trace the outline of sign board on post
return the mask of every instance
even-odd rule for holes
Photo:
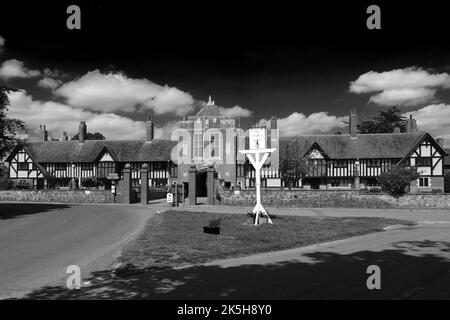
[[[173,203],[173,194],[171,193],[167,193],[167,203]]]
[[[264,127],[255,127],[249,129],[249,149],[252,150],[261,149],[265,149],[266,147],[266,128]]]

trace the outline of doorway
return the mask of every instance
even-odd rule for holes
[[[311,189],[315,190],[319,190],[320,188],[320,181],[321,183],[320,179],[311,179],[310,182]]]
[[[203,172],[201,172],[197,173],[196,180],[196,196],[199,197],[207,197],[207,172],[205,171]]]

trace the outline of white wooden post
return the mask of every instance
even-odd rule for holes
[[[249,160],[255,169],[256,187],[256,205],[252,212],[255,213],[255,225],[258,225],[259,221],[259,215],[261,214],[266,216],[268,220],[268,223],[272,224],[272,220],[270,218],[268,214],[263,207],[261,203],[261,169],[268,157],[270,153],[274,152],[277,149],[271,148],[273,149],[269,149],[263,148],[265,149],[240,150],[241,153],[246,154]],[[254,154],[255,158],[251,155]],[[259,157],[263,154],[262,158]]]

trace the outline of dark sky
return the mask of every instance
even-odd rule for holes
[[[92,69],[124,71],[131,78],[146,78],[158,84],[168,84],[190,93],[197,99],[206,100],[210,93],[217,103],[227,107],[239,105],[252,110],[261,118],[274,114],[282,117],[296,111],[308,114],[319,111],[327,111],[335,115],[345,115],[351,107],[358,107],[359,113],[369,117],[381,108],[367,103],[369,96],[348,93],[349,83],[360,75],[371,70],[381,71],[416,66],[441,72],[450,71],[450,42],[448,38],[448,12],[441,2],[428,2],[395,1],[395,7],[391,2],[343,1],[315,1],[309,5],[297,0],[295,5],[290,2],[252,2],[244,5],[244,1],[184,1],[180,3],[168,1],[123,1],[119,3],[87,1],[53,1],[25,4],[16,2],[1,7],[0,34],[7,39],[7,51],[4,58],[19,58],[31,66],[51,66],[79,76]],[[65,10],[69,4],[80,4],[82,11],[82,31],[67,31]],[[382,12],[382,30],[368,30],[366,26],[366,7],[371,4],[380,5]],[[438,92],[439,99],[449,101],[448,93]]]

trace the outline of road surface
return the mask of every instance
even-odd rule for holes
[[[353,216],[382,216],[419,221],[417,226],[397,229],[315,245],[233,259],[227,259],[183,268],[164,270],[149,268],[123,276],[108,276],[108,272],[96,277],[81,290],[67,290],[65,282],[46,287],[40,287],[25,297],[33,299],[222,299],[307,299],[450,299],[450,213],[446,211],[373,210],[357,209],[299,209],[291,210],[290,214],[308,215]],[[366,269],[372,265],[379,266],[381,273],[381,290],[368,290],[367,285],[368,274]],[[203,211],[231,212],[231,209],[219,208],[215,210],[209,208]],[[0,256],[7,252],[14,257],[14,250],[5,250],[2,243]],[[54,260],[61,259],[61,253],[54,253]],[[28,251],[30,244],[18,246]],[[25,271],[32,272],[32,267],[22,267]],[[75,263],[68,259],[62,265]],[[5,257],[0,257],[1,266]],[[34,266],[38,259],[32,259]],[[82,230],[91,228],[85,225]],[[8,240],[13,247],[14,241]],[[110,229],[110,225],[101,229]]]
[[[10,204],[0,203],[0,298],[19,297],[32,290],[50,285],[65,285],[68,276],[65,272],[68,265],[78,265],[81,269],[81,276],[87,278],[92,271],[105,269],[110,267],[121,246],[139,232],[151,215],[152,210],[148,207],[111,205],[75,205],[53,204]]]

